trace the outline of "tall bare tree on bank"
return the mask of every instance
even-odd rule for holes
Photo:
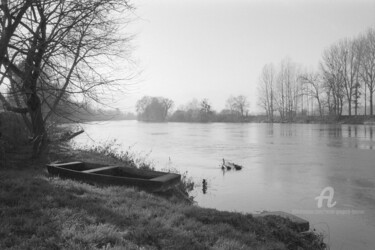
[[[288,59],[284,59],[277,69],[274,86],[272,88],[272,98],[270,98],[271,88],[266,84],[268,75],[266,67],[262,70],[258,86],[258,103],[266,112],[268,116],[272,99],[274,110],[277,110],[282,121],[292,121],[300,107],[303,112],[306,98],[307,100],[307,108],[314,110],[314,106],[318,104],[319,114],[322,118],[326,107],[328,108],[328,115],[339,117],[343,114],[343,109],[351,116],[354,108],[354,114],[358,116],[363,100],[364,93],[365,114],[367,114],[367,96],[369,96],[370,115],[374,115],[373,106],[373,97],[375,90],[375,28],[370,28],[363,34],[353,39],[343,39],[324,50],[320,64],[320,69],[316,72],[299,73],[299,67]]]
[[[273,64],[268,64],[263,67],[260,78],[258,84],[258,103],[266,112],[269,121],[273,122],[274,104],[274,93],[275,79],[276,73]]]
[[[375,91],[375,29],[371,28],[363,35],[359,39],[361,52],[361,56],[359,72],[360,78],[368,89],[369,91],[369,97],[370,115],[373,115],[373,95]],[[365,105],[367,105],[366,102],[365,100]]]
[[[209,117],[213,114],[212,107],[212,106],[207,98],[204,98],[200,103],[200,121],[203,122],[209,122],[211,117]]]
[[[160,102],[163,104],[165,112],[164,113],[164,117],[167,117],[169,113],[170,111],[171,113],[172,107],[173,109],[174,104],[173,100],[172,100],[168,98],[160,98]]]
[[[319,73],[315,72],[307,72],[300,75],[299,78],[301,80],[302,86],[302,92],[303,94],[313,98],[317,101],[318,105],[320,119],[321,118],[323,117],[323,99],[322,101],[324,89],[322,76]]]
[[[297,112],[299,98],[301,95],[301,89],[298,81],[297,66],[290,59],[286,59],[281,62],[279,71],[277,75],[276,81],[275,96],[275,103],[279,112],[281,119],[284,120],[292,121],[295,116],[296,116]]]
[[[248,113],[249,107],[250,105],[246,97],[247,96],[240,95],[235,97],[233,96],[229,97],[226,102],[226,106],[233,114],[237,114],[240,118],[244,118]]]
[[[348,115],[351,116],[352,114],[352,110],[353,96],[355,99],[355,92],[358,87],[357,81],[357,77],[359,72],[359,66],[360,58],[356,48],[357,44],[354,40],[345,39],[338,43],[339,49],[339,59],[342,66],[341,71],[339,72],[342,76],[344,89],[348,103]]]
[[[1,93],[0,98],[7,110],[20,113],[28,114],[34,139],[33,158],[39,154],[46,139],[46,123],[64,98],[69,94],[98,101],[102,101],[94,89],[110,87],[113,80],[104,74],[102,68],[111,60],[107,59],[119,55],[124,55],[124,47],[130,38],[119,35],[118,16],[110,14],[115,12],[125,14],[132,9],[126,0],[95,0],[89,1],[59,0],[55,1],[45,0],[2,0],[0,9],[1,23],[0,56],[0,69],[1,75],[0,84],[16,84],[25,102],[17,102],[20,106],[13,107]],[[49,111],[42,113],[42,104],[48,107]]]
[[[344,83],[342,71],[343,71],[343,66],[340,59],[340,49],[338,45],[334,44],[324,51],[322,61],[320,64],[321,69],[323,73],[323,79],[325,83],[327,91],[327,101],[330,115],[341,116],[343,108],[344,100]]]

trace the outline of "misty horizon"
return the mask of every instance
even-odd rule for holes
[[[283,60],[289,59],[303,70],[317,70],[325,49],[342,39],[355,37],[365,32],[375,24],[375,1],[306,1],[302,2],[292,1],[203,1],[176,2],[165,0],[156,2],[142,1],[137,6],[135,13],[136,17],[128,27],[134,31],[135,37],[132,42],[134,46],[133,56],[138,68],[142,71],[129,92],[120,98],[115,98],[114,106],[126,112],[134,110],[134,103],[143,96],[161,96],[174,100],[177,107],[186,104],[194,98],[199,100],[207,98],[217,110],[225,109],[225,100],[230,96],[244,95],[250,100],[250,111],[257,114],[260,110],[257,103],[257,86],[263,65],[272,63],[277,67]]]

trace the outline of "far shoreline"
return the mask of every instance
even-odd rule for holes
[[[318,116],[311,116],[297,117],[291,120],[282,120],[276,116],[274,121],[270,121],[263,116],[248,116],[243,118],[243,120],[231,121],[204,121],[206,122],[198,121],[179,121],[171,120],[159,121],[132,119],[110,119],[106,120],[98,119],[100,120],[95,119],[91,120],[91,119],[79,121],[63,123],[62,124],[86,123],[93,122],[123,121],[137,121],[143,123],[182,123],[203,124],[222,123],[235,124],[256,123],[279,124],[315,124],[348,125],[375,125],[375,115],[371,116],[367,115],[363,115],[351,116],[344,115],[339,117],[329,117],[327,116],[322,118]]]

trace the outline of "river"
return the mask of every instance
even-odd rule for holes
[[[375,249],[375,127],[363,125],[282,124],[242,124],[220,123],[204,124],[182,123],[145,123],[134,121],[113,121],[109,122],[94,122],[82,125],[87,133],[75,138],[75,143],[88,145],[108,142],[114,139],[121,144],[122,150],[129,150],[145,155],[154,162],[156,169],[175,168],[182,173],[186,171],[199,186],[192,193],[200,206],[223,210],[254,213],[262,211],[276,211],[280,210],[291,213],[310,221],[310,226],[323,234],[331,249]],[[223,171],[220,167],[223,158],[244,166],[242,170]],[[204,178],[208,182],[207,192],[203,192],[201,184]]]

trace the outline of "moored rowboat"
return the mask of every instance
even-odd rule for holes
[[[125,186],[134,186],[148,191],[155,192],[164,191],[172,187],[180,182],[181,178],[179,174],[147,170],[121,166],[110,166],[101,164],[82,162],[68,162],[66,163],[55,163],[47,164],[47,169],[50,174],[64,178],[68,178],[96,184],[116,185]]]

